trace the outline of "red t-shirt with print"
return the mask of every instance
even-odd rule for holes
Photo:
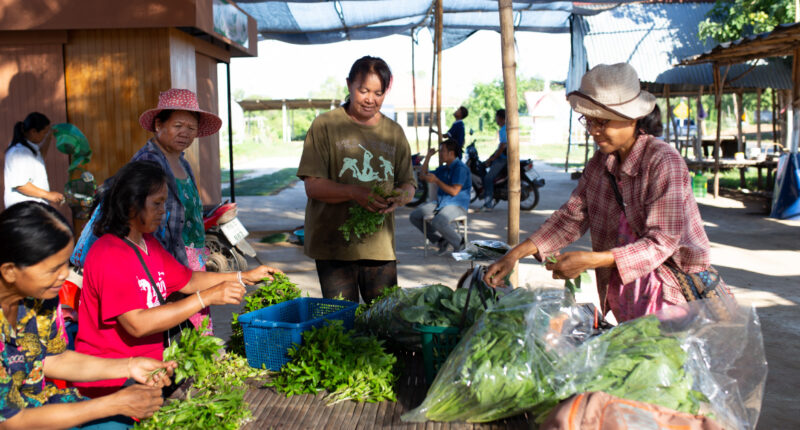
[[[137,338],[128,333],[116,317],[133,310],[154,308],[160,304],[147,275],[134,250],[122,239],[111,234],[105,234],[92,245],[86,259],[79,311],[79,326],[76,342],[76,351],[88,355],[109,358],[124,358],[142,356],[161,360],[163,353],[163,333]],[[192,277],[192,271],[178,262],[153,236],[146,234],[144,238],[148,253],[139,250],[163,298],[184,287]],[[85,396],[97,397],[115,392],[123,385],[124,379],[74,383]]]

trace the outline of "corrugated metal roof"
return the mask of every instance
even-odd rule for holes
[[[760,58],[766,55],[792,55],[800,42],[800,23],[779,24],[773,31],[749,36],[735,41],[721,43],[710,50],[683,60],[681,64],[694,64],[704,62],[720,62],[724,63],[739,62],[743,59]]]
[[[584,18],[589,28],[584,41],[590,68],[598,64],[609,64],[627,61],[635,68],[643,82],[674,85],[713,86],[713,74],[711,64],[673,67],[683,59],[702,53],[716,44],[711,41],[703,42],[698,37],[698,24],[706,18],[706,14],[714,4],[702,3],[678,4],[627,4],[597,15]],[[788,89],[792,87],[791,66],[779,59],[758,62],[755,67],[745,64],[732,66],[727,80],[732,88],[767,88]]]

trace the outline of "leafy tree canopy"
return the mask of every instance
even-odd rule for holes
[[[699,38],[704,39],[709,37],[719,42],[725,42],[739,39],[746,36],[770,31],[780,24],[794,22],[795,13],[794,0],[717,0],[714,6],[707,14],[707,18],[699,24]]]
[[[478,124],[481,119],[484,126],[494,133],[498,128],[495,123],[495,111],[505,107],[504,88],[503,79],[497,79],[488,83],[476,83],[470,96],[464,105],[469,111],[469,115],[465,121],[469,128],[478,128]],[[523,113],[527,112],[527,105],[524,97],[524,93],[530,91],[542,91],[544,86],[543,80],[536,78],[527,78],[517,77],[517,91],[519,107],[519,111]]]

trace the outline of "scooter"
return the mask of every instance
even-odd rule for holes
[[[246,270],[248,266],[245,256],[254,258],[261,264],[256,252],[246,239],[249,233],[238,218],[238,211],[236,203],[230,203],[226,201],[204,212],[204,226],[206,237],[206,245],[210,254],[207,261],[206,270],[215,272],[238,271]]]
[[[536,207],[539,201],[539,188],[545,186],[545,180],[538,175],[533,167],[533,162],[530,158],[525,160],[520,160],[520,178],[521,184],[520,209],[525,210],[531,210]],[[470,201],[473,202],[482,196],[483,192],[484,179],[487,173],[488,165],[479,159],[477,150],[474,141],[466,147],[467,157],[466,164],[469,168],[472,174],[472,184],[471,197]],[[495,204],[501,200],[508,200],[508,173],[507,168],[503,168],[494,180],[494,184],[493,199]],[[535,175],[532,180],[527,173],[531,172]]]

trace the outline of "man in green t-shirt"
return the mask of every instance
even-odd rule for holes
[[[305,254],[315,260],[323,296],[329,299],[340,294],[348,300],[359,301],[359,293],[366,303],[378,296],[384,287],[397,285],[393,210],[411,201],[416,185],[411,167],[410,148],[402,128],[396,123],[379,112],[391,80],[391,71],[382,59],[364,56],[354,64],[347,79],[350,96],[343,106],[321,115],[314,120],[307,134],[297,176],[304,180],[308,199],[305,218]],[[339,227],[350,217],[349,208],[359,205],[370,211],[386,214],[385,219],[380,229],[375,233],[346,241]],[[380,185],[394,191],[395,197],[384,198],[372,192],[373,185]]]

